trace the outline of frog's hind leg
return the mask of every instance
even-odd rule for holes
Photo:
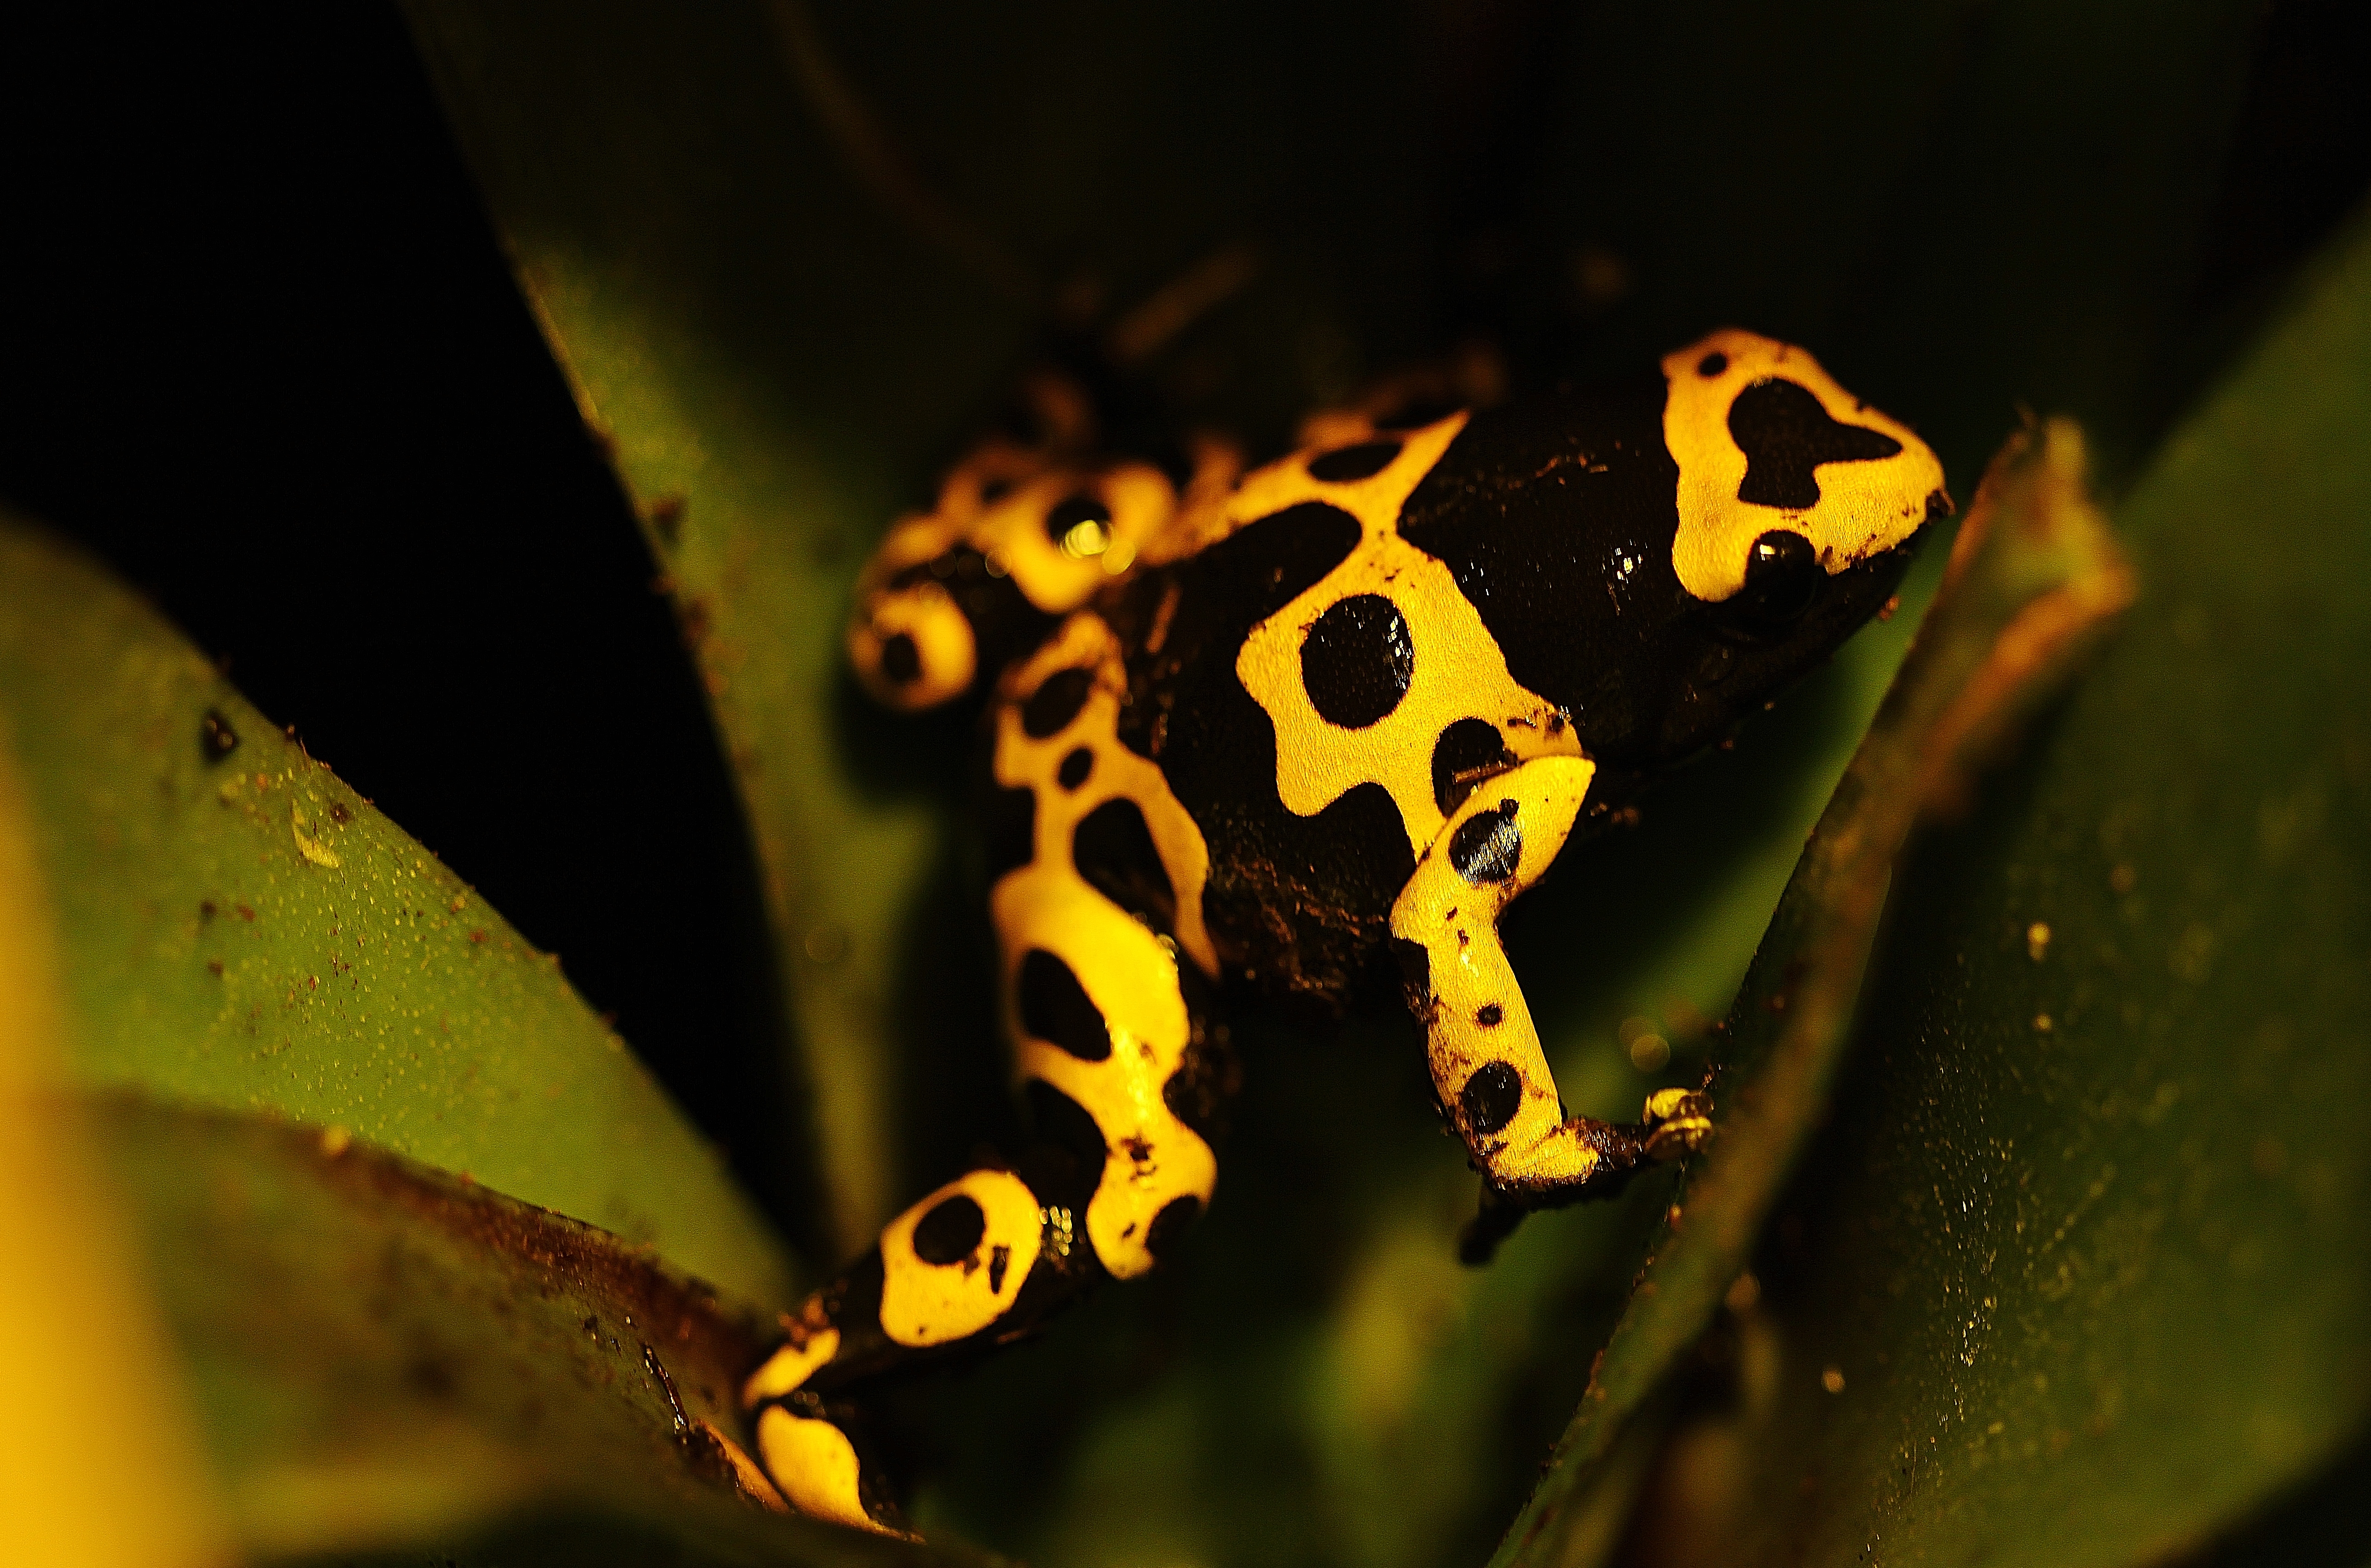
[[[1678,1158],[1709,1136],[1708,1105],[1702,1096],[1669,1090],[1649,1098],[1639,1124],[1619,1124],[1566,1115],[1523,997],[1498,937],[1497,921],[1508,904],[1539,878],[1567,840],[1595,769],[1585,758],[1553,756],[1531,760],[1477,787],[1444,824],[1395,903],[1390,921],[1411,1008],[1427,1028],[1430,1072],[1441,1103],[1486,1178],[1483,1211],[1463,1241],[1466,1262],[1483,1262],[1525,1211],[1611,1193],[1645,1164]]]
[[[972,1170],[892,1220],[870,1255],[813,1298],[745,1390],[765,1465],[786,1497],[804,1513],[878,1528],[893,1528],[885,1487],[851,1436],[870,1382],[931,1359],[1021,1339],[1103,1279],[1147,1272],[1208,1204],[1215,1183],[1219,1123],[1235,1083],[1233,1056],[1213,1005],[1209,943],[1198,916],[1207,847],[1156,767],[1116,738],[1121,675],[1116,641],[1098,617],[1076,615],[1000,690],[995,760],[1000,864],[991,900],[1003,958],[1006,1013],[1037,1136],[1011,1169]]]
[[[1007,952],[1020,943],[1015,1001],[1025,1034],[1022,1053],[1037,1136],[1011,1169],[976,1168],[926,1196],[885,1225],[873,1250],[784,1323],[786,1339],[744,1388],[763,1466],[789,1503],[808,1515],[895,1534],[898,1527],[889,1482],[859,1443],[868,1393],[877,1380],[936,1361],[1023,1339],[1104,1280],[1149,1271],[1207,1205],[1216,1179],[1217,1122],[1234,1078],[1223,1027],[1204,1009],[1201,978],[1114,905],[1115,925],[1078,906],[1047,901],[1012,933]]]
[[[1101,1277],[1090,1253],[1071,1243],[1072,1214],[1058,1193],[1042,1193],[1019,1172],[993,1168],[970,1170],[916,1203],[884,1227],[875,1247],[784,1322],[785,1340],[745,1384],[742,1402],[751,1412],[759,1458],[781,1494],[803,1514],[887,1533],[900,1533],[892,1484],[862,1446],[867,1384],[947,1355],[1022,1337]]]
[[[1234,1085],[1234,1060],[1214,1005],[1215,958],[1200,909],[1209,857],[1199,829],[1174,799],[1159,767],[1119,742],[1116,722],[1126,683],[1116,640],[1097,616],[1078,614],[1006,684],[997,719],[995,776],[1014,823],[1028,813],[1028,841],[1009,843],[991,903],[1002,954],[1007,1017],[1021,1078],[1044,1136],[1077,1151],[1085,1238],[1104,1269],[1118,1278],[1140,1274],[1208,1203],[1216,1178],[1216,1121]]]

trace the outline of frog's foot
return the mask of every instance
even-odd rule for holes
[[[1709,1136],[1709,1101],[1690,1090],[1664,1090],[1648,1099],[1641,1123],[1628,1125],[1566,1115],[1524,999],[1498,937],[1497,919],[1509,902],[1536,881],[1567,839],[1595,770],[1586,758],[1553,756],[1533,759],[1477,786],[1450,818],[1394,904],[1392,928],[1411,1008],[1427,1027],[1428,1061],[1440,1102],[1486,1179],[1483,1209],[1460,1249],[1469,1262],[1483,1261],[1527,1210],[1611,1195],[1642,1167],[1678,1159]]]
[[[862,1459],[844,1425],[815,1410],[786,1401],[766,1405],[756,1416],[757,1439],[766,1472],[779,1484],[780,1493],[796,1511],[809,1516],[903,1539],[918,1539],[897,1526],[895,1506]]]
[[[883,1534],[904,1535],[891,1493],[878,1466],[865,1458],[853,1434],[850,1408],[828,1406],[812,1381],[839,1358],[844,1337],[833,1320],[846,1305],[848,1280],[809,1298],[799,1317],[783,1316],[786,1338],[746,1380],[741,1392],[763,1469],[782,1498],[801,1514]],[[869,1292],[861,1287],[873,1271],[860,1267],[858,1295],[876,1294],[877,1279]]]
[[[1634,1175],[1651,1166],[1674,1162],[1709,1143],[1712,1133],[1710,1096],[1699,1091],[1669,1088],[1648,1096],[1638,1124],[1616,1124],[1576,1116],[1545,1130],[1544,1135],[1522,1147],[1508,1142],[1481,1162],[1492,1183],[1507,1199],[1528,1208],[1556,1207],[1579,1200],[1613,1195]]]
[[[1703,1147],[1712,1138],[1711,1097],[1701,1091],[1667,1088],[1649,1096],[1644,1107],[1643,1124],[1648,1134],[1645,1154],[1649,1160],[1660,1163],[1674,1161]]]
[[[935,1191],[887,1223],[874,1248],[783,1322],[784,1340],[742,1388],[763,1466],[784,1498],[802,1514],[883,1533],[901,1534],[891,1480],[864,1452],[859,1438],[867,1387],[875,1379],[961,1350],[1025,1333],[1048,1310],[1092,1282],[1076,1259],[1047,1253],[1047,1236],[1068,1229],[1070,1216],[1011,1170],[979,1168]]]
[[[1537,1146],[1522,1151],[1499,1150],[1499,1158],[1479,1157],[1485,1174],[1479,1210],[1460,1236],[1460,1261],[1475,1266],[1488,1262],[1498,1246],[1531,1211],[1617,1194],[1633,1176],[1653,1165],[1674,1162],[1710,1141],[1710,1097],[1699,1091],[1671,1089],[1649,1096],[1640,1124],[1618,1124],[1580,1116],[1557,1124]]]
[[[1067,1147],[1037,1141],[1024,1148],[1021,1171],[975,1168],[920,1200],[885,1225],[875,1247],[782,1323],[784,1338],[741,1389],[764,1470],[786,1503],[802,1514],[885,1534],[906,1535],[895,1504],[895,1481],[865,1452],[862,1423],[882,1381],[928,1365],[987,1351],[1031,1335],[1053,1315],[1128,1265],[1125,1251],[1108,1263],[1094,1250],[1095,1218],[1088,1198],[1110,1174]]]

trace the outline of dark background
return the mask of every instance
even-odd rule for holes
[[[695,679],[630,515],[516,293],[399,15],[388,6],[76,13],[0,28],[0,501],[76,538],[153,598],[261,708],[478,888],[603,1009],[751,1177],[776,1099],[734,1076],[769,1052],[777,1024],[751,856]],[[2273,6],[2199,281],[2201,317],[2273,282],[2359,199],[2371,166],[2371,127],[2344,0]],[[1450,151],[1486,173],[1525,122],[1517,111]],[[1491,313],[1452,268],[1440,283],[1443,329]],[[652,907],[681,912],[657,930],[621,913]],[[1452,219],[1486,231],[1493,214],[1451,204]],[[1486,178],[1460,188],[1486,210],[1495,188]],[[783,1205],[778,1180],[750,1184]]]
[[[516,291],[399,13],[390,6],[342,5],[80,14],[0,40],[0,502],[75,537],[152,598],[250,698],[547,949],[749,1172],[774,1097],[744,1093],[728,1073],[769,1054],[770,982],[752,858],[700,688],[633,521]],[[628,909],[677,911],[672,925],[620,918]]]

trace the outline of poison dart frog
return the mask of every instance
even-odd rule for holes
[[[891,1219],[870,1253],[808,1300],[744,1391],[766,1470],[800,1511],[874,1529],[895,1528],[894,1505],[850,1433],[869,1383],[927,1361],[1020,1338],[1094,1285],[1151,1271],[1213,1197],[1221,1113],[1239,1078],[1224,1018],[1230,1004],[1291,998],[1338,1008],[1381,973],[1422,1025],[1438,1104],[1485,1180],[1463,1253],[1478,1262],[1525,1211],[1605,1194],[1710,1136],[1707,1097],[1667,1089],[1625,1125],[1567,1115],[1496,923],[1577,836],[1625,808],[1659,772],[1718,741],[1887,602],[1920,528],[1950,509],[1937,457],[1904,425],[1853,398],[1802,349],[1727,329],[1674,352],[1624,385],[1434,417],[1351,410],[1313,420],[1301,452],[1250,472],[1231,446],[1206,440],[1178,472],[1087,452],[1084,418],[1055,415],[1039,441],[991,440],[946,477],[933,510],[897,525],[861,578],[847,647],[861,683],[890,708],[919,710],[985,685],[992,755],[989,832],[1004,1019],[1035,1135],[1011,1163],[973,1169]]]

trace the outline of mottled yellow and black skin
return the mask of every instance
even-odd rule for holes
[[[1018,1338],[1099,1280],[1144,1273],[1211,1198],[1223,1113],[1237,1077],[1220,1006],[1258,998],[1332,1011],[1396,991],[1425,1028],[1435,1093],[1486,1182],[1465,1254],[1478,1262],[1526,1210],[1604,1193],[1709,1136],[1703,1096],[1662,1091],[1627,1125],[1567,1116],[1496,929],[1498,917],[1578,833],[1628,803],[1656,775],[1720,739],[1886,603],[1920,527],[1949,509],[1938,463],[1909,430],[1850,398],[1803,351],[1730,330],[1682,349],[1626,384],[1433,418],[1371,408],[1313,419],[1305,450],[1251,472],[1219,442],[1163,468],[1092,455],[1086,415],[1049,390],[1037,442],[989,442],[952,474],[932,513],[900,524],[862,581],[848,642],[860,679],[889,704],[919,709],[990,683],[992,907],[1003,956],[1005,1013],[1037,1139],[1006,1169],[975,1170],[901,1214],[865,1259],[811,1301],[747,1389],[769,1471],[803,1510],[880,1528],[890,1514],[845,1431],[868,1383],[935,1358]]]

